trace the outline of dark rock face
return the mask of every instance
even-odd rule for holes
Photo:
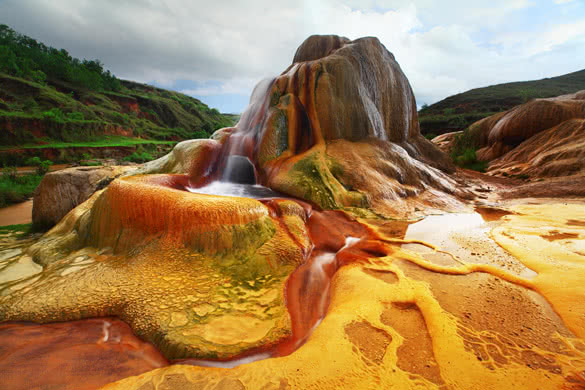
[[[224,181],[241,184],[256,184],[256,177],[254,165],[252,163],[247,157],[235,155],[229,157],[223,172],[222,181]]]

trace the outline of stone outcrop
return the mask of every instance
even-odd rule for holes
[[[580,175],[585,173],[585,155],[583,151],[585,143],[585,90],[573,94],[544,99],[536,99],[507,111],[495,114],[471,125],[464,136],[476,150],[478,160],[490,162],[486,173],[491,175],[504,176],[514,176],[528,179],[547,178]],[[457,142],[456,138],[459,133],[447,133],[432,140],[440,148],[449,154]]]
[[[116,178],[134,169],[130,167],[74,167],[52,172],[45,175],[34,195],[32,215],[33,224],[41,228],[47,228],[55,225],[70,211],[85,201],[96,191],[105,187]]]
[[[40,322],[70,321],[89,317],[116,316],[127,322],[138,336],[156,345],[167,358],[230,358],[252,348],[269,347],[291,335],[292,329],[284,298],[286,278],[306,257],[311,245],[306,227],[306,211],[296,203],[284,200],[274,202],[269,207],[256,200],[195,194],[178,190],[188,177],[184,175],[141,175],[116,180],[71,212],[26,252],[43,268],[43,278],[28,280],[25,289],[4,297],[0,304],[0,321],[21,320]]]
[[[536,99],[505,112],[499,113],[475,123],[471,127],[476,128],[480,135],[478,141],[479,150],[477,152],[478,159],[485,161],[490,161],[502,156],[537,134],[552,128],[570,119],[585,119],[585,91],[581,91],[574,94],[545,99]]]
[[[490,162],[488,173],[494,175],[523,175],[532,178],[543,178],[569,176],[585,174],[585,119],[570,119],[551,128],[541,132],[529,138],[507,153],[500,157]]]
[[[414,209],[416,201],[424,198],[427,189],[450,193],[455,186],[445,173],[452,172],[453,168],[449,159],[420,134],[415,99],[408,81],[392,54],[375,38],[362,38],[354,41],[336,36],[311,36],[299,47],[289,68],[274,80],[265,80],[257,86],[252,96],[250,105],[226,143],[226,147],[232,153],[245,155],[257,164],[261,183],[277,191],[310,201],[324,208],[375,208],[377,213],[395,214]],[[376,188],[365,180],[371,170],[377,170]],[[373,158],[355,158],[354,148]],[[374,193],[387,194],[382,198]]]
[[[431,142],[436,145],[439,149],[445,153],[445,154],[450,155],[454,146],[455,138],[459,135],[463,133],[463,131],[458,131],[442,134],[432,139]]]

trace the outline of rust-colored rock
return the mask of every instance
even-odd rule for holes
[[[455,139],[457,136],[463,133],[463,131],[457,131],[455,132],[451,132],[439,135],[431,140],[432,143],[436,145],[439,149],[445,153],[445,154],[450,155],[454,145]]]
[[[211,180],[211,174],[218,158],[223,141],[217,141],[213,139],[198,139],[184,141],[177,144],[170,153],[156,160],[151,161],[145,164],[134,173],[141,174],[155,174],[159,173],[186,174],[190,176],[193,180],[193,185],[199,186],[204,184]]]
[[[119,320],[111,318],[105,318],[43,325],[28,323],[14,323],[0,324],[0,372],[2,388],[14,390],[42,389],[83,390],[93,390],[108,383],[133,375],[137,375],[167,365],[166,359],[151,345],[140,340],[133,334],[128,326]]]

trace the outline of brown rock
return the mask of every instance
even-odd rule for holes
[[[255,88],[248,108],[227,141],[225,155],[240,154],[255,162],[262,183],[276,190],[314,203],[324,208],[367,207],[385,191],[385,200],[398,201],[388,211],[393,214],[404,198],[416,197],[434,189],[448,193],[454,185],[445,174],[454,170],[448,157],[420,134],[415,100],[410,84],[393,56],[377,38],[369,37],[351,41],[341,36],[310,36],[298,49],[290,67],[274,80],[264,80]],[[377,175],[375,183],[383,183],[381,192],[362,178],[373,176],[368,173],[382,167],[381,175]]]
[[[558,177],[585,174],[585,119],[570,119],[558,125],[534,135],[501,157],[492,161],[489,167],[488,174],[499,175],[505,174],[512,175],[525,175],[531,178]]]
[[[459,135],[463,133],[463,131],[457,131],[455,132],[451,132],[440,135],[432,139],[431,142],[447,155],[449,155],[453,148],[455,139]]]
[[[74,167],[46,174],[36,191],[34,197],[32,215],[33,225],[43,228],[48,228],[54,226],[70,211],[85,201],[96,191],[105,187],[115,178],[136,168],[133,167]]]
[[[507,111],[484,119],[475,123],[472,127],[477,127],[480,133],[477,154],[479,160],[490,161],[502,156],[522,143],[535,135],[558,125],[567,120],[577,118],[585,119],[585,91],[581,91],[574,94],[545,99],[536,99]]]

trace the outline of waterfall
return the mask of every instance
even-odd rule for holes
[[[220,167],[222,170],[221,180],[224,181],[243,184],[255,184],[257,176],[254,171],[254,181],[250,183],[250,166],[254,169],[254,158],[255,146],[258,145],[262,137],[262,132],[267,118],[270,101],[270,94],[275,78],[266,78],[259,82],[254,89],[250,98],[249,104],[236,125],[236,130],[230,136],[226,142]],[[235,156],[243,156],[238,158]]]

